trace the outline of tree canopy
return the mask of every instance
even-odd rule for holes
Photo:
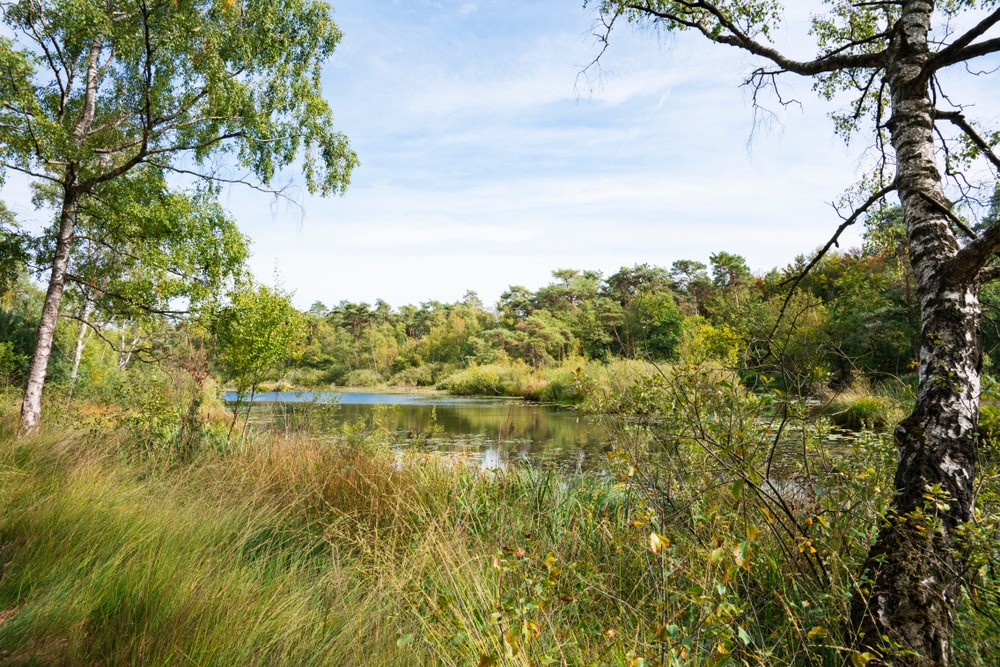
[[[169,204],[172,196],[164,192],[169,175],[217,184],[242,183],[280,193],[272,184],[283,168],[302,172],[307,190],[324,194],[342,193],[358,160],[343,135],[334,130],[332,113],[320,86],[321,69],[341,37],[327,4],[313,0],[174,1],[144,0],[123,3],[104,0],[18,0],[0,3],[7,35],[0,38],[0,174],[12,170],[31,176],[56,214],[47,236],[52,243],[49,283],[22,408],[21,431],[34,431],[40,418],[41,394],[63,291],[70,277],[80,218],[86,216],[86,237],[101,245],[117,239],[126,223],[118,217],[132,202]],[[134,230],[133,239],[146,239],[146,230]],[[138,219],[155,228],[155,215]],[[159,192],[143,189],[158,182]],[[100,207],[102,215],[87,215]]]

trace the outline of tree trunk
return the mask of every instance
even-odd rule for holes
[[[60,216],[60,225],[49,283],[42,310],[35,347],[30,363],[24,397],[22,402],[18,432],[22,436],[31,434],[37,431],[41,414],[41,398],[57,322],[62,294],[64,289],[80,195],[72,186],[66,189]],[[67,180],[73,179],[71,174]]]
[[[84,292],[84,303],[80,317],[80,327],[74,351],[73,363],[70,378],[71,387],[74,385],[77,378],[82,357],[82,353],[88,338],[89,328],[86,321],[90,314],[93,304],[93,300],[89,294]]]
[[[894,434],[899,456],[892,507],[869,554],[865,575],[852,602],[852,620],[859,648],[877,656],[869,665],[943,666],[950,664],[953,617],[967,552],[958,529],[972,518],[981,363],[979,336],[980,311],[976,278],[957,278],[953,260],[959,249],[944,211],[947,204],[935,158],[933,135],[934,111],[922,69],[929,55],[928,38],[933,1],[911,0],[903,4],[902,32],[894,41],[886,74],[891,92],[892,113],[888,124],[897,160],[896,184],[903,208],[921,318],[919,383],[914,411],[896,427]]]
[[[77,167],[71,162],[66,167],[62,177],[63,195],[59,230],[49,283],[41,314],[35,349],[31,359],[18,427],[19,436],[30,435],[37,431],[41,414],[41,398],[54,336],[69,263],[77,214],[83,190],[77,183]],[[82,112],[73,130],[73,141],[78,147],[83,145],[95,115],[99,66],[99,57],[104,39],[99,34],[94,40],[89,51],[85,96]]]

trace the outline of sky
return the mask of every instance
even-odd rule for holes
[[[583,71],[601,50],[594,34],[596,11],[579,0],[333,0],[334,17],[345,37],[324,70],[323,84],[339,130],[348,136],[361,162],[344,197],[308,197],[294,171],[280,176],[298,199],[294,206],[238,185],[223,192],[223,201],[253,242],[251,267],[260,280],[292,290],[296,306],[382,299],[395,306],[432,300],[455,301],[472,289],[490,306],[510,284],[536,289],[550,282],[553,269],[598,269],[608,275],[622,267],[644,262],[667,267],[678,258],[707,262],[711,252],[741,253],[757,273],[785,264],[825,243],[841,220],[829,204],[858,178],[866,143],[848,146],[833,133],[828,114],[839,106],[818,99],[807,80],[786,78],[782,92],[803,102],[785,109],[773,103],[771,123],[756,123],[748,92],[739,85],[756,61],[732,49],[710,44],[694,35],[672,36],[624,25],[616,29],[598,67]],[[820,2],[792,0],[776,45],[802,59],[815,54],[806,35],[809,9]],[[957,89],[988,120],[1000,117],[1000,88],[992,76],[957,84]],[[3,196],[22,216],[30,207],[11,182]],[[844,248],[859,244],[859,229],[844,236]]]

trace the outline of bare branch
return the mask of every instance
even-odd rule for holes
[[[873,194],[840,225],[830,239],[816,254],[803,270],[794,278],[781,282],[781,286],[791,283],[791,286],[779,312],[774,329],[769,337],[773,337],[795,292],[802,281],[808,274],[823,258],[835,244],[839,247],[839,237],[848,227],[856,223],[865,212],[889,193],[897,189],[894,181]]]
[[[787,57],[775,49],[755,40],[742,30],[713,2],[700,0],[696,2],[678,2],[694,11],[698,8],[711,14],[728,33],[717,34],[711,27],[700,21],[695,21],[671,11],[659,9],[644,3],[629,3],[624,6],[632,10],[697,30],[711,41],[736,47],[769,60],[786,71],[806,76],[853,68],[880,68],[884,66],[886,50],[873,53],[825,55],[810,61],[797,61]]]
[[[952,57],[938,65],[939,68],[963,62],[1000,51],[1000,37],[992,39],[976,44],[971,45],[953,54]]]
[[[975,49],[996,40],[991,40],[972,46],[973,41],[984,34],[1000,21],[1000,8],[989,14],[978,24],[962,35],[948,46],[932,56],[923,68],[923,74],[927,75],[939,68],[967,60],[976,55],[967,55],[971,53],[966,49]],[[977,55],[985,55],[984,52]]]
[[[994,152],[992,147],[988,143],[975,129],[967,120],[961,112],[955,111],[951,112],[940,110],[935,110],[935,117],[939,119],[947,120],[961,129],[970,140],[974,143],[984,156],[997,170],[1000,174],[1000,157]]]
[[[979,235],[966,225],[961,219],[957,217],[947,205],[939,201],[927,193],[921,190],[917,193],[929,203],[939,210],[943,214],[958,228],[971,239],[977,239]]]

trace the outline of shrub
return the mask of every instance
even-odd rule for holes
[[[351,368],[345,364],[336,364],[327,368],[323,373],[321,377],[322,384],[333,385],[343,385],[344,378],[351,372]]]
[[[436,387],[457,395],[505,395],[504,384],[498,366],[486,366],[482,367],[475,366],[455,373],[440,381]]]
[[[382,376],[370,369],[359,369],[347,373],[341,380],[341,385],[349,387],[368,387],[381,385],[384,382]]]
[[[395,374],[389,379],[388,384],[395,386],[413,387],[428,386],[433,386],[435,378],[435,365],[427,364],[411,367],[402,370]]]
[[[301,387],[317,387],[328,383],[324,382],[326,373],[321,369],[299,367],[288,370],[285,374],[285,378],[292,386]]]

